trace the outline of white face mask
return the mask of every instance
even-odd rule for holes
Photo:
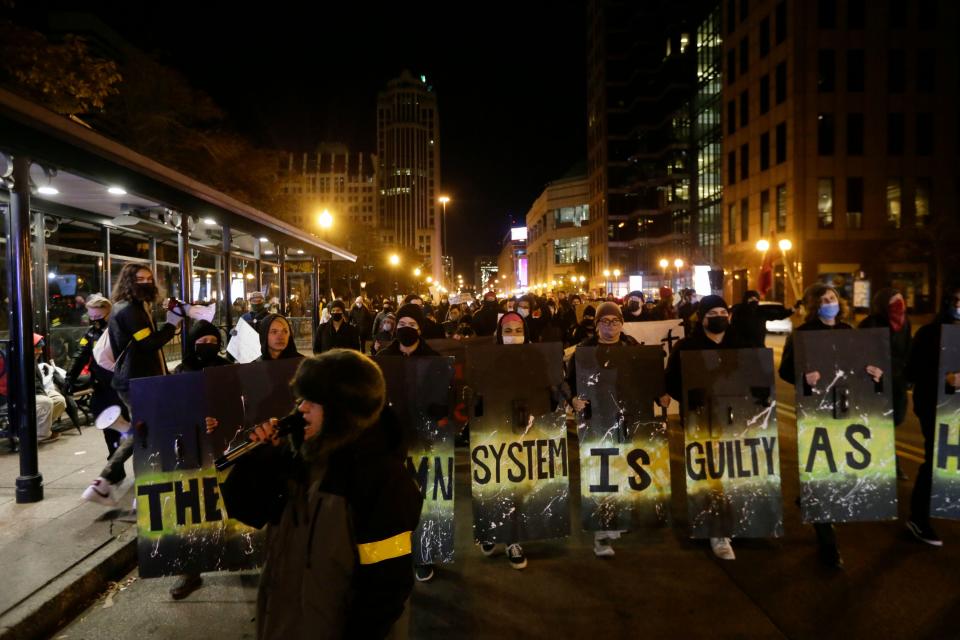
[[[528,317],[530,312],[528,308],[519,307],[517,311],[521,317],[525,318]]]
[[[506,336],[502,336],[503,344],[507,345],[510,344],[524,344],[524,335],[512,335],[508,336],[504,335]]]

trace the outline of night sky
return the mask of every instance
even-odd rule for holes
[[[355,151],[375,152],[377,91],[406,67],[416,75],[425,74],[439,98],[443,184],[454,201],[448,206],[449,238],[458,271],[471,271],[475,254],[496,253],[512,219],[519,224],[546,182],[560,177],[585,157],[585,9],[583,1],[550,2],[439,3],[393,2],[385,10],[367,2],[319,3],[304,8],[264,2],[242,10],[237,2],[207,9],[202,3],[54,2],[47,7],[91,11],[127,39],[186,74],[194,86],[208,92],[231,117],[232,126],[264,145],[293,150],[310,150],[320,141],[344,141]]]

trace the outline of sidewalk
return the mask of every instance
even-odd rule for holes
[[[81,500],[81,493],[99,473],[106,459],[107,450],[101,432],[92,426],[84,426],[82,436],[74,429],[64,432],[57,441],[39,446],[39,468],[44,480],[44,500],[31,504],[16,504],[15,499],[15,482],[19,472],[19,454],[9,453],[4,442],[0,455],[0,565],[4,578],[0,594],[0,640],[44,637],[81,610],[106,587],[108,581],[118,579],[134,567],[136,530],[130,514],[119,509],[112,510]],[[121,508],[130,509],[133,492],[121,501]],[[133,486],[128,478],[122,488],[125,492]],[[132,479],[131,466],[128,462],[128,477]]]

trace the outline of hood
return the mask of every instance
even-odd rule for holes
[[[270,359],[267,343],[267,338],[271,324],[278,318],[287,319],[283,316],[278,314],[269,314],[260,321],[259,327],[261,350],[261,356],[265,361]],[[279,359],[299,357],[291,327],[291,335],[286,348],[280,355]]]
[[[524,344],[530,343],[530,332],[528,322],[519,313],[512,311],[505,313],[498,321],[495,334],[496,344],[503,344],[502,331],[502,326],[505,319],[519,319],[522,321],[524,329]]]
[[[187,335],[185,347],[185,359],[192,360],[196,357],[195,347],[196,341],[202,337],[210,335],[216,337],[218,341],[218,345],[222,347],[222,337],[218,328],[208,321],[201,320],[194,323]]]

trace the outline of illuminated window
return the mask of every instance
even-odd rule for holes
[[[918,177],[916,182],[915,201],[915,222],[917,227],[922,227],[926,225],[930,219],[930,206],[932,186],[930,178]]]
[[[888,224],[895,229],[900,229],[902,221],[902,180],[899,178],[888,178],[886,185],[886,211]]]
[[[818,219],[818,227],[822,229],[829,229],[833,228],[833,191],[834,183],[833,178],[819,178],[817,182],[818,198],[817,197]]]

